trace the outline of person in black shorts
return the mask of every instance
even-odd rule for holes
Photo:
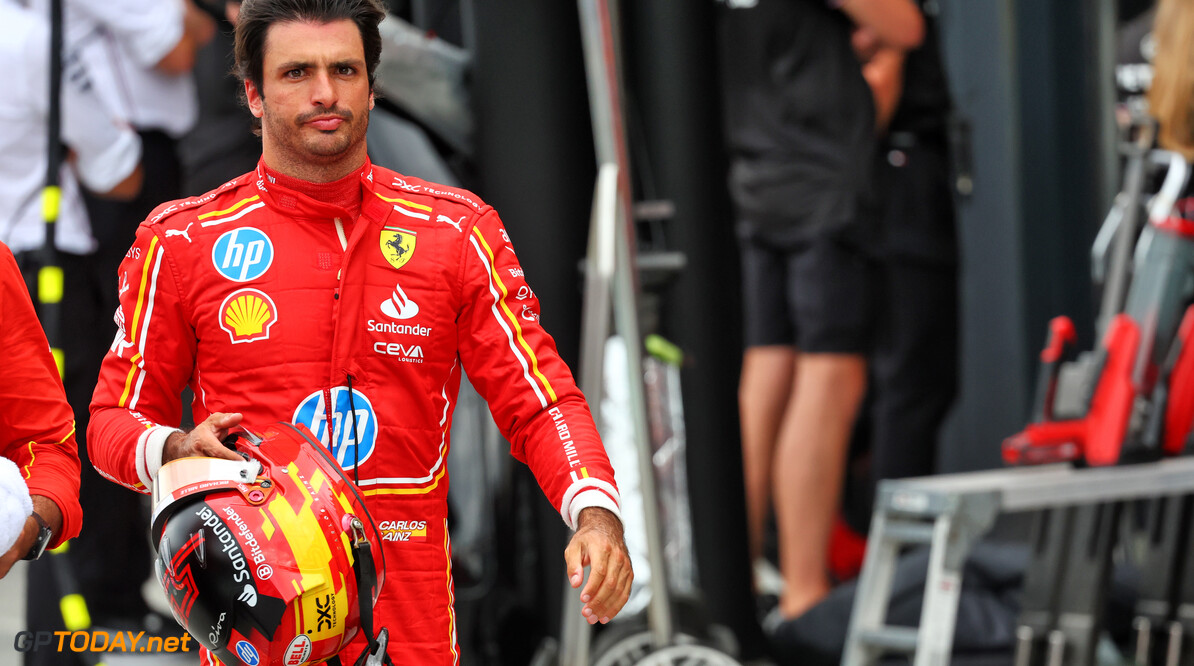
[[[866,354],[870,344],[872,311],[869,263],[863,249],[870,239],[861,200],[870,187],[870,169],[876,148],[871,94],[850,41],[857,26],[869,28],[878,44],[902,50],[917,47],[923,36],[923,20],[912,0],[728,0],[720,19],[723,92],[731,167],[728,181],[736,208],[743,267],[745,350],[739,393],[751,557],[760,558],[768,503],[774,500],[783,588],[778,611],[783,619],[797,616],[829,592],[825,552],[838,505],[847,444],[866,382]]]
[[[951,101],[939,51],[934,13],[925,10],[926,37],[920,48],[905,53],[885,48],[859,54],[867,60],[863,70],[874,95],[879,141],[874,174],[880,209],[879,224],[876,339],[870,371],[871,481],[927,475],[935,472],[938,431],[956,395],[958,368],[958,328],[957,235],[949,155],[948,126]],[[936,3],[921,3],[928,9]]]

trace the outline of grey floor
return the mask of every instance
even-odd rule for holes
[[[26,630],[24,608],[26,588],[26,563],[18,562],[0,582],[0,666],[18,666],[22,663],[21,654],[16,651],[14,643],[17,632]],[[145,656],[123,656],[116,654],[107,656],[104,661],[107,666],[146,666],[150,664],[165,666],[191,666],[197,663],[196,656],[174,655],[163,653],[156,653]],[[143,591],[151,606],[168,614],[164,596],[160,589],[150,581],[146,581]]]

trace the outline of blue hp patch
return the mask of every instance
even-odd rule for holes
[[[245,227],[228,231],[220,236],[213,247],[212,258],[214,266],[218,272],[226,278],[236,282],[247,282],[261,277],[271,266],[274,253],[272,242],[264,232],[252,227]]]
[[[260,663],[260,658],[256,649],[247,641],[241,640],[236,644],[235,649],[237,656],[248,666],[256,666]]]
[[[351,404],[348,389],[344,387],[331,388],[332,414],[333,422],[329,438],[327,416],[322,391],[316,391],[303,400],[294,413],[292,423],[306,425],[312,432],[330,451],[342,468],[348,470],[367,460],[375,450],[378,426],[375,412],[368,398],[360,391],[353,389]],[[355,408],[355,430],[354,432],[352,408]]]

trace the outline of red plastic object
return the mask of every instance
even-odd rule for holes
[[[851,528],[840,515],[836,519],[832,528],[829,545],[827,563],[830,572],[834,579],[840,582],[848,581],[858,576],[862,568],[868,539]]]
[[[1049,326],[1050,334],[1046,346],[1041,353],[1041,363],[1051,364],[1059,361],[1066,347],[1075,343],[1077,338],[1076,329],[1071,319],[1066,316],[1058,316],[1051,320]]]
[[[1165,417],[1165,427],[1162,446],[1164,454],[1168,456],[1176,456],[1182,454],[1194,420],[1194,305],[1186,311],[1179,329],[1180,353],[1170,376],[1170,392]]]
[[[1132,373],[1140,340],[1139,327],[1126,315],[1120,314],[1113,319],[1108,329],[1104,345],[1108,352],[1108,358],[1097,388],[1086,420],[1089,424],[1084,454],[1086,462],[1093,466],[1115,465],[1119,459],[1137,389],[1132,382]]]
[[[1104,341],[1107,358],[1087,415],[1081,419],[1035,423],[1003,442],[1003,457],[1010,464],[1037,464],[1083,458],[1087,464],[1094,466],[1114,465],[1118,462],[1137,390],[1132,381],[1132,372],[1140,339],[1139,327],[1126,315],[1120,314],[1112,320]],[[1049,345],[1060,336],[1055,329]]]

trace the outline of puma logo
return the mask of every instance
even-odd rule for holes
[[[450,218],[441,214],[437,216],[437,222],[443,222],[452,226],[459,232],[463,233],[460,225],[463,223],[467,216],[462,216],[458,221],[454,221]]]
[[[166,230],[165,235],[168,238],[174,236],[183,236],[189,243],[193,241],[189,236],[189,229],[195,222],[190,222],[184,230],[170,229]]]

